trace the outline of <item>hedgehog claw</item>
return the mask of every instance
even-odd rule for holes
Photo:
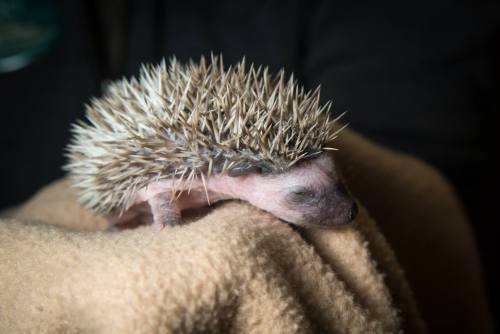
[[[160,231],[167,227],[170,227],[182,224],[179,218],[176,218],[172,217],[168,219],[163,221],[157,221],[153,219],[153,221],[151,225],[152,226],[154,230]]]

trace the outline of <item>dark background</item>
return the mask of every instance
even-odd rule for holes
[[[294,72],[303,85],[310,89],[321,83],[323,100],[334,99],[334,113],[349,111],[345,119],[353,129],[380,143],[419,156],[442,171],[454,185],[463,201],[477,236],[485,268],[490,300],[498,317],[499,276],[495,271],[497,251],[497,228],[498,168],[495,162],[499,143],[500,86],[499,81],[500,7],[497,1],[390,1],[230,1],[198,2],[187,0],[171,2],[155,1],[97,0],[56,2],[61,14],[62,30],[58,41],[44,56],[25,68],[9,73],[0,73],[0,95],[1,101],[0,140],[2,147],[0,169],[0,209],[18,204],[26,199],[42,186],[62,176],[63,150],[68,141],[70,123],[84,115],[83,105],[91,96],[99,94],[102,83],[106,80],[137,74],[140,62],[155,62],[175,54],[180,60],[199,59],[200,54],[223,53],[226,65],[238,61],[245,55],[249,61],[270,66],[274,72],[284,67],[288,73]]]

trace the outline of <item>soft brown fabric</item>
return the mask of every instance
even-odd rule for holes
[[[336,145],[341,148],[337,153],[337,159],[351,190],[368,210],[391,245],[405,271],[424,319],[432,333],[494,333],[491,317],[486,300],[480,263],[476,242],[470,225],[453,190],[444,178],[434,169],[413,157],[383,148],[350,131],[346,131],[337,140]]]
[[[265,213],[243,203],[233,202],[217,205],[210,213],[192,217],[189,224],[157,232],[148,227],[119,232],[88,232],[104,228],[104,222],[76,205],[73,192],[64,180],[48,187],[20,208],[9,213],[14,218],[0,222],[0,333],[141,333],[206,332],[309,333],[423,332],[424,328],[401,268],[388,245],[365,210],[361,210],[355,224],[343,229],[296,231]],[[341,149],[338,156],[351,189],[375,216],[403,261],[403,267],[411,274],[410,283],[414,284],[418,299],[430,328],[473,328],[486,333],[490,325],[481,285],[474,242],[459,207],[445,182],[432,170],[413,159],[386,151],[347,131],[337,144]],[[435,262],[452,260],[459,250],[462,257],[459,261],[469,273],[447,263],[441,269]],[[448,295],[449,285],[460,288],[459,297]],[[441,319],[440,314],[462,314],[460,319]],[[453,283],[433,276],[455,275]],[[428,258],[435,252],[424,245],[436,246],[437,260]],[[58,225],[62,227],[39,224],[34,221]],[[446,238],[441,234],[451,228]]]
[[[220,205],[203,218],[181,227],[170,228],[159,233],[147,226],[123,232],[74,232],[53,226],[12,221],[2,222],[0,233],[2,275],[0,332],[79,332],[117,333],[224,332],[287,333],[330,332],[335,333],[398,332],[402,324],[412,331],[420,332],[421,324],[407,289],[405,301],[412,314],[400,316],[358,225],[342,229],[305,232],[309,240],[316,240],[323,258],[289,226],[246,204],[234,202]],[[47,188],[18,212],[18,217],[23,220],[37,219],[62,225],[72,225],[73,221],[64,211],[56,212],[61,205],[85,222],[85,229],[102,227],[100,222],[88,216],[72,203],[73,196],[64,181]],[[363,210],[358,219],[378,233]],[[397,279],[405,290],[405,281],[400,271],[396,270]]]

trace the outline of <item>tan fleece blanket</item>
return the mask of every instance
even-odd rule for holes
[[[0,222],[0,333],[312,333],[360,333],[423,332],[425,328],[404,274],[392,251],[366,210],[362,209],[354,224],[346,228],[331,230],[295,230],[266,213],[240,202],[223,203],[206,212],[193,213],[186,225],[157,232],[146,226],[120,232],[99,231],[104,225],[103,221],[76,205],[74,194],[63,179],[45,188],[23,206],[3,215],[9,217]],[[483,292],[474,242],[459,206],[445,182],[430,168],[410,158],[384,150],[349,132],[345,132],[337,145],[342,149],[338,157],[350,188],[375,217],[404,262],[421,308],[430,329],[474,329],[484,333],[491,329]],[[449,261],[458,255],[467,272],[441,261]],[[449,286],[461,289],[448,297]],[[434,314],[434,309],[445,307],[440,314]],[[463,318],[446,319],[449,315],[459,315]],[[452,282],[445,281],[451,275],[455,276]],[[422,198],[423,193],[435,201]],[[435,300],[425,299],[429,293]]]

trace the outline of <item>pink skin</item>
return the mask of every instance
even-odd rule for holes
[[[112,215],[107,218],[111,225],[122,224],[139,219],[142,223],[152,222],[154,227],[160,229],[168,225],[174,225],[181,222],[181,212],[186,209],[206,206],[222,200],[235,199],[246,201],[259,208],[266,211],[283,220],[296,225],[306,226],[329,227],[346,224],[352,221],[357,213],[357,207],[355,202],[350,196],[338,176],[333,159],[330,154],[324,153],[316,158],[302,161],[283,174],[262,174],[254,172],[239,176],[233,177],[223,174],[213,175],[205,180],[210,202],[207,201],[207,194],[202,180],[198,179],[192,183],[190,192],[184,191],[177,200],[172,200],[172,187],[179,180],[165,180],[150,185],[137,192],[134,199],[134,206],[121,216]]]

